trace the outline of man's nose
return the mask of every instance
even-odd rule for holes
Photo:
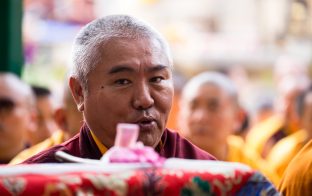
[[[143,84],[137,87],[136,88],[133,95],[133,107],[136,109],[140,110],[144,110],[149,108],[153,106],[154,104],[154,100],[152,96],[151,95],[150,90],[147,84]]]
[[[0,109],[0,121],[1,121],[7,117],[8,116],[8,112],[6,110]]]
[[[198,109],[194,111],[193,112],[193,119],[194,119],[198,122],[204,122],[208,120],[209,120],[210,117],[209,116],[208,112],[207,112],[203,109]]]
[[[3,123],[3,119],[0,119],[0,132],[2,132],[6,130],[6,127],[4,121]]]

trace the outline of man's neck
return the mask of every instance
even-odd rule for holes
[[[227,161],[228,157],[228,146],[226,143],[221,145],[215,146],[208,146],[204,148],[203,149],[207,152],[211,154],[216,157],[217,160],[223,161]]]

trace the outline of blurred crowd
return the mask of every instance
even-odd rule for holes
[[[78,133],[83,121],[82,114],[77,110],[76,105],[72,97],[68,85],[64,86],[63,94],[57,99],[47,87],[42,87],[28,84],[12,73],[0,73],[0,79],[1,83],[0,88],[0,101],[1,121],[0,127],[1,131],[0,154],[0,162],[4,164],[10,163],[12,164],[19,163],[33,155],[41,151],[54,145],[62,143],[73,136]]]

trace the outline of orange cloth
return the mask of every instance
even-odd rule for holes
[[[292,134],[281,140],[273,147],[271,151],[267,157],[267,160],[271,167],[276,171],[280,178],[283,174],[289,163],[302,148],[307,142],[308,140],[306,131],[302,130],[301,130],[297,132]]]
[[[303,147],[303,148],[295,157],[291,162],[287,168],[284,174],[280,184],[278,188],[284,196],[293,196],[297,195],[304,196],[308,196],[312,195],[312,186],[311,188],[312,182],[312,140],[307,144]]]
[[[276,115],[271,117],[260,123],[253,126],[250,130],[246,137],[246,144],[255,150],[261,155],[263,155],[267,142],[269,141],[271,137],[281,129],[283,125],[283,119],[280,117]]]
[[[251,148],[247,146],[242,138],[238,136],[230,135],[232,136],[229,136],[227,141],[228,143],[228,154],[227,159],[226,161],[243,163],[250,166],[252,168],[258,170],[266,176],[270,180],[276,185],[278,184],[279,180],[279,179],[276,173],[269,167],[267,167],[267,162],[261,158],[259,154]]]
[[[58,130],[52,134],[52,136],[41,142],[29,148],[24,150],[18,154],[11,160],[9,164],[18,164],[22,162],[32,156],[48,148],[61,143],[64,142],[64,133],[62,130]]]
[[[29,158],[34,155],[52,146],[60,144],[64,142],[64,132],[60,130],[55,132],[54,131],[53,135],[42,142],[39,143],[21,152],[15,157],[11,160],[9,164],[18,164]],[[107,149],[93,133],[91,130],[92,139],[93,138],[97,146],[102,154],[104,154],[107,150]]]

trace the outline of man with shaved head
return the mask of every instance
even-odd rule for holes
[[[60,144],[69,139],[78,133],[79,129],[82,124],[83,120],[82,114],[78,111],[74,100],[72,96],[68,85],[66,85],[63,92],[62,102],[60,106],[54,111],[53,118],[54,122],[58,125],[59,129],[54,132],[50,137],[43,141],[35,145],[28,148],[21,152],[15,157],[10,161],[10,164],[17,164],[22,162],[28,158],[50,147]]]
[[[9,162],[16,154],[25,149],[27,142],[27,138],[28,132],[36,129],[36,125],[35,118],[36,114],[34,108],[34,97],[31,89],[27,84],[20,80],[17,76],[10,73],[0,73],[0,163],[4,164]]]
[[[267,168],[266,162],[254,151],[248,148],[241,137],[233,135],[241,127],[242,119],[240,115],[240,108],[238,96],[236,88],[230,78],[223,74],[216,72],[208,71],[199,74],[190,79],[185,86],[182,92],[179,119],[180,128],[180,133],[194,144],[215,156],[218,160],[234,162],[241,162],[261,171],[276,184],[278,181],[276,174],[269,168]]]
[[[186,140],[166,128],[167,119],[171,108],[173,95],[173,86],[172,75],[173,63],[167,42],[163,38],[156,30],[144,22],[131,16],[121,15],[111,15],[96,20],[86,25],[78,34],[74,43],[72,59],[73,71],[69,79],[69,84],[78,109],[84,116],[84,123],[79,134],[66,142],[38,154],[23,163],[35,163],[58,162],[55,156],[55,152],[60,150],[79,157],[94,159],[100,159],[105,152],[114,145],[117,124],[124,123],[139,124],[139,139],[144,145],[153,147],[162,157],[173,157],[195,159],[214,159],[212,156],[196,147]]]

